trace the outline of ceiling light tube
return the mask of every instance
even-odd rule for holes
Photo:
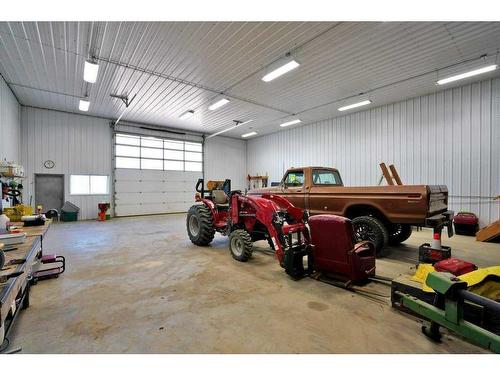
[[[90,102],[90,101],[84,99],[80,99],[79,104],[79,110],[82,111],[87,112],[89,110]]]
[[[194,111],[193,110],[189,110],[185,112],[179,116],[179,119],[184,120],[191,118],[194,114]]]
[[[442,85],[463,79],[482,74],[496,70],[499,66],[495,64],[496,65],[492,65],[477,69],[464,73],[453,76],[436,81],[436,85]]]
[[[338,108],[339,111],[344,111],[355,108],[370,104],[373,102],[370,100],[365,100],[363,101],[345,106]]]
[[[230,102],[231,101],[226,98],[223,98],[215,102],[208,107],[209,110],[215,110]]]
[[[253,136],[258,134],[257,132],[253,131],[249,133],[247,133],[242,135],[241,137],[245,138]]]
[[[280,127],[285,127],[289,126],[299,123],[303,122],[299,119],[294,119],[296,120],[293,120],[280,124]]]
[[[97,63],[90,61],[86,60],[84,66],[84,81],[91,83],[95,83],[97,79],[98,70],[99,66]]]
[[[269,82],[297,68],[300,64],[296,61],[292,59],[291,61],[288,61],[284,64],[270,72],[261,78],[265,82]]]
[[[207,135],[207,139],[214,137],[232,130],[238,127],[239,126],[249,123],[253,121],[253,119],[252,119],[245,121],[232,126],[215,133],[208,136]]]

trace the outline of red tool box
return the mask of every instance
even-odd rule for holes
[[[459,212],[453,219],[454,226],[456,234],[463,235],[474,236],[478,230],[479,219],[474,213],[466,212]]]
[[[459,276],[473,271],[477,269],[477,266],[472,263],[457,258],[453,258],[446,259],[438,262],[434,264],[435,270],[441,272],[448,272],[456,276]]]

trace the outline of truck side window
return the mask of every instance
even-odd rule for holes
[[[318,185],[342,185],[339,174],[337,172],[330,170],[320,170],[316,169],[315,171],[314,169],[312,174],[313,180],[313,184]]]
[[[292,171],[287,174],[287,175],[284,180],[284,182],[285,186],[289,187],[293,187],[302,186],[304,182],[304,175],[303,171]]]

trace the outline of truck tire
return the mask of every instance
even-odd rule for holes
[[[189,209],[186,222],[187,232],[192,243],[199,246],[206,246],[210,244],[214,237],[215,233],[212,214],[209,208],[204,205],[194,205]]]
[[[5,263],[5,258],[3,250],[0,250],[0,270],[2,269]]]
[[[370,216],[360,216],[353,219],[352,222],[353,227],[356,238],[359,241],[367,240],[374,243],[377,254],[387,245],[389,236],[387,229],[380,220],[374,217]]]
[[[234,259],[242,262],[246,262],[252,255],[253,243],[250,234],[245,230],[239,229],[233,231],[229,236],[229,247],[231,254]]]
[[[410,237],[412,233],[412,229],[411,225],[407,224],[393,224],[388,228],[389,234],[389,244],[392,245],[397,245],[405,241]]]

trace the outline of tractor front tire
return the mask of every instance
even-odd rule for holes
[[[214,238],[215,232],[213,218],[211,211],[206,205],[194,205],[188,211],[186,223],[188,235],[192,243],[199,246],[208,246]]]
[[[411,235],[412,233],[412,229],[411,225],[407,224],[392,224],[389,229],[389,244],[392,245],[398,245],[402,242],[406,241]]]
[[[375,245],[376,253],[380,253],[383,248],[387,245],[389,236],[388,232],[386,228],[380,220],[374,217],[370,216],[360,216],[353,219],[352,223],[354,231],[357,241],[363,241],[367,240],[372,242]]]
[[[242,262],[246,262],[252,256],[253,244],[250,234],[245,230],[239,229],[233,231],[229,236],[229,249],[233,258],[238,261]]]

